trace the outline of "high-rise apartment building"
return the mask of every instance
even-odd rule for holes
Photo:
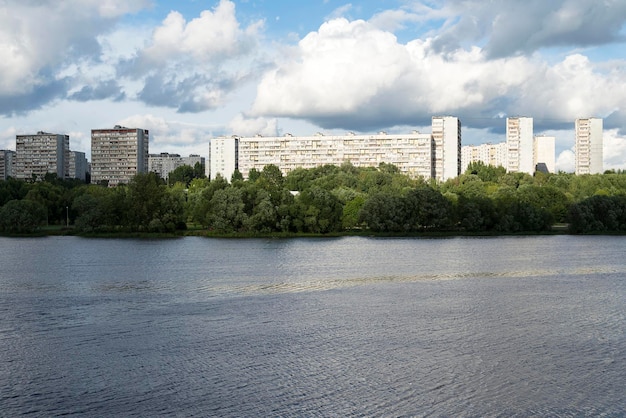
[[[16,155],[14,169],[14,177],[18,179],[27,180],[33,179],[40,180],[48,173],[57,175],[60,178],[64,179],[68,177],[69,169],[69,135],[46,133],[41,131],[33,135],[16,135]]]
[[[555,173],[555,136],[537,135],[534,139],[534,162],[536,171],[542,171],[550,173]]]
[[[423,134],[415,131],[410,134],[389,134],[382,132],[375,135],[358,135],[351,133],[344,135],[324,135],[320,133],[312,136],[297,137],[289,134],[279,137],[266,137],[260,136],[239,138],[238,149],[239,170],[246,179],[251,169],[261,171],[266,165],[275,164],[285,174],[297,168],[312,168],[327,164],[338,165],[348,161],[357,167],[378,167],[381,162],[396,165],[401,172],[413,178],[422,177],[429,179],[433,174],[432,168],[433,143],[431,134]],[[218,157],[220,151],[211,147],[212,172],[217,171],[213,164],[224,164]]]
[[[461,152],[462,148],[461,141],[461,123],[457,117],[449,116],[436,116],[432,118],[432,136],[434,143],[434,178],[441,182],[461,175]]]
[[[69,179],[77,179],[85,181],[89,168],[85,153],[77,151],[70,151],[69,174]]]
[[[109,187],[129,182],[136,174],[148,172],[148,165],[149,131],[144,129],[128,128],[117,125],[112,129],[96,129],[91,131],[91,183],[106,183]]]
[[[575,172],[577,175],[582,174],[598,174],[603,173],[603,120],[599,118],[580,118],[575,120]]]
[[[462,172],[465,172],[470,163],[481,162],[486,165],[506,167],[507,146],[506,141],[494,144],[488,143],[485,144],[462,146]]]
[[[15,151],[9,150],[0,150],[0,180],[6,180],[10,177],[14,177],[13,171],[13,167],[15,160],[16,155]]]
[[[235,170],[239,170],[239,149],[240,139],[236,136],[232,136],[230,137],[225,137],[213,138],[210,143],[210,179],[214,180],[219,173],[224,179],[230,181]],[[276,164],[276,160],[271,163]],[[247,178],[247,171],[245,175]]]
[[[529,117],[513,117],[506,119],[507,166],[507,172],[521,172],[533,175],[535,170],[534,153],[533,119]]]

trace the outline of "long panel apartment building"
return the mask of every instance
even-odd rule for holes
[[[395,164],[401,172],[415,178],[420,176],[430,179],[433,175],[433,143],[431,134],[414,133],[403,135],[393,135],[380,132],[374,135],[357,135],[352,133],[345,135],[329,135],[317,134],[313,136],[296,137],[289,134],[281,137],[267,137],[259,136],[238,138],[238,169],[246,179],[251,169],[255,169],[259,171],[269,164],[277,165],[284,174],[298,168],[312,168],[327,164],[338,165],[348,161],[357,167],[376,167],[383,163]],[[220,162],[213,159],[214,153],[212,148],[212,170],[218,171]]]
[[[603,171],[603,120],[599,118],[580,118],[575,120],[575,172],[577,175],[582,174],[601,174]]]
[[[149,131],[144,129],[128,128],[117,125],[112,129],[96,129],[91,131],[91,183],[106,183],[110,187],[128,183],[136,174],[148,172],[148,165]]]
[[[23,180],[42,180],[46,174],[54,174],[63,179],[68,178],[69,174],[69,136],[67,135],[48,133],[41,131],[33,135],[16,135],[16,146],[15,163],[13,169],[13,173],[15,178]]]
[[[211,178],[219,174],[228,179],[237,168],[246,179],[252,169],[260,171],[267,165],[274,164],[285,174],[297,168],[312,168],[324,165],[340,165],[347,161],[357,167],[378,167],[381,163],[394,164],[402,173],[414,178],[435,179],[443,181],[460,175],[461,161],[461,124],[458,118],[449,116],[432,117],[433,133],[426,134],[415,131],[408,134],[389,134],[382,132],[375,134],[367,134],[325,135],[320,133],[310,136],[296,136],[290,135],[266,137],[259,135],[251,137],[225,137],[212,139],[210,148]]]

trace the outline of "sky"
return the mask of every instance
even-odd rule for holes
[[[15,149],[15,135],[43,131],[70,135],[70,149],[90,153],[90,131],[119,125],[150,130],[150,153],[209,154],[209,139],[224,135],[296,135],[388,132],[392,133],[429,132],[432,115],[459,116],[463,127],[462,145],[503,142],[506,117],[533,116],[535,133],[556,136],[557,170],[574,171],[574,119],[581,117],[601,117],[604,122],[604,169],[626,169],[626,0],[366,0],[362,1],[310,0],[302,2],[267,0],[0,0],[0,149]]]

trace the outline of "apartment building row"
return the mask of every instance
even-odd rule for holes
[[[503,143],[462,146],[462,166],[464,171],[470,163],[480,161],[486,164],[505,167],[508,172],[524,172],[532,175],[536,171],[555,172],[555,137],[544,135],[533,135],[533,119],[529,117],[506,118],[506,139]],[[603,121],[599,118],[580,118],[575,120],[575,173],[579,175],[584,174],[599,174],[603,172]]]
[[[16,135],[16,151],[0,150],[0,178],[5,179],[9,176],[26,180],[41,178],[47,173],[54,173],[63,178],[85,178],[86,173],[90,173],[92,182],[113,186],[127,182],[138,173],[153,171],[167,179],[169,172],[184,164],[193,166],[198,162],[205,166],[207,174],[214,179],[218,173],[229,180],[236,169],[246,178],[252,169],[261,170],[268,164],[277,165],[285,175],[296,168],[311,168],[326,164],[339,165],[348,160],[357,167],[376,167],[381,163],[395,164],[405,175],[441,181],[456,177],[472,162],[481,161],[486,164],[505,167],[509,172],[524,172],[532,174],[537,170],[555,172],[555,137],[533,134],[533,119],[528,117],[506,118],[506,141],[502,143],[461,146],[461,121],[455,116],[434,116],[432,120],[431,133],[388,134],[384,132],[372,135],[330,135],[296,136],[290,135],[267,137],[259,135],[248,137],[233,136],[211,139],[208,163],[198,155],[183,157],[177,154],[149,154],[149,130],[116,126],[112,129],[95,129],[91,131],[92,162],[89,166],[84,152],[70,151],[69,136],[42,132],[32,135]],[[593,174],[602,172],[602,118],[582,118],[575,121],[576,174]]]
[[[77,178],[85,180],[87,171],[87,164],[85,153],[70,150],[69,143],[69,136],[49,133],[41,131],[33,135],[16,135],[16,150],[0,150],[0,179],[5,180],[10,176],[21,180],[42,179],[46,174],[51,173],[61,178]]]
[[[0,179],[11,177],[23,180],[42,179],[48,173],[56,174],[60,178],[74,178],[86,180],[88,173],[92,182],[113,186],[128,182],[135,174],[154,171],[166,179],[171,171],[184,164],[192,166],[198,163],[205,167],[205,159],[197,155],[182,157],[177,154],[148,154],[149,144],[149,130],[128,128],[117,125],[112,129],[95,129],[91,131],[91,164],[89,164],[84,152],[70,151],[70,140],[68,135],[48,133],[41,131],[33,135],[16,135],[16,151],[6,150],[0,151]]]
[[[414,178],[422,176],[427,179],[434,178],[442,181],[459,176],[461,168],[461,122],[456,116],[434,116],[432,120],[432,133],[388,134],[384,132],[371,135],[359,135],[352,133],[344,135],[324,135],[320,133],[312,136],[295,136],[288,134],[281,136],[266,137],[259,135],[248,137],[235,136],[215,138],[211,140],[210,151],[210,177],[214,178],[219,174],[228,180],[237,169],[246,179],[252,169],[260,171],[268,164],[274,164],[285,174],[297,168],[312,168],[323,165],[340,165],[347,161],[358,167],[376,167],[381,163],[389,163],[397,166],[400,172]]]

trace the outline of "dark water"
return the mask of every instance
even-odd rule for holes
[[[555,237],[419,239],[370,239],[226,240],[194,238],[167,240],[102,240],[62,237],[35,239],[0,239],[0,416],[62,416],[334,416],[626,416],[626,237]]]

